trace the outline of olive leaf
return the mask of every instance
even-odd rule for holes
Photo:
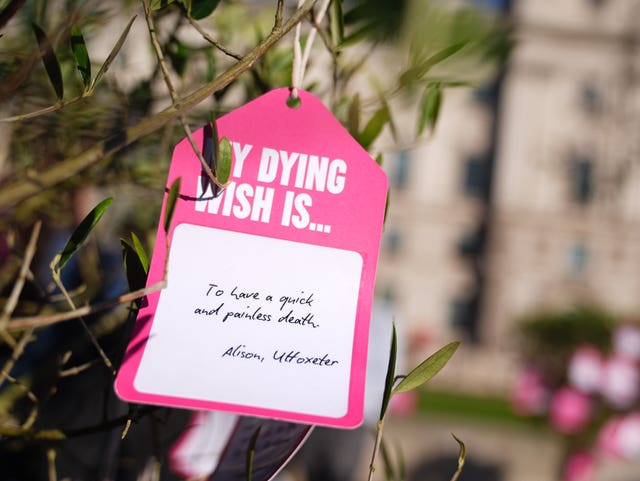
[[[355,138],[358,134],[360,129],[360,97],[358,93],[356,93],[353,98],[350,104],[348,109],[347,128],[350,134]]]
[[[77,68],[82,78],[83,84],[86,90],[88,89],[91,83],[91,67],[90,60],[85,40],[81,31],[80,28],[74,25],[71,29],[70,43],[72,52],[76,63]]]
[[[60,254],[55,267],[59,272],[86,240],[88,236],[95,227],[114,199],[110,197],[102,201],[92,209],[76,228],[65,245]]]
[[[225,184],[229,181],[229,177],[231,174],[231,162],[233,155],[231,151],[231,143],[227,137],[222,137],[218,146],[218,165],[216,165],[216,177],[221,184]]]
[[[147,254],[140,240],[136,235],[136,234],[132,232],[131,235],[133,243],[133,246],[140,260],[145,273],[147,273],[149,268],[149,259]]]
[[[397,338],[395,324],[394,322],[392,329],[392,333],[389,358],[388,364],[381,408],[379,420],[383,419],[386,413],[391,395],[395,378],[395,373],[397,350]]]
[[[175,0],[152,0],[149,5],[150,10],[153,11],[161,9],[175,2]]]
[[[390,120],[390,113],[387,106],[384,105],[376,111],[367,123],[364,129],[357,137],[357,141],[361,144],[364,149],[368,149],[376,138],[378,137],[384,127]]]
[[[144,267],[143,261],[140,257],[134,246],[124,239],[120,238],[123,260],[123,265],[130,290],[133,291],[143,288],[146,284],[147,275],[147,271]]]
[[[192,18],[196,20],[200,20],[205,18],[208,16],[216,9],[220,2],[220,0],[186,0],[185,5],[187,9],[188,15]]]
[[[344,39],[344,17],[342,7],[342,0],[331,0],[330,21],[330,27],[332,42],[334,49],[341,45]]]
[[[417,135],[421,134],[428,125],[432,130],[438,119],[442,98],[442,89],[440,84],[436,83],[432,83],[427,85],[422,99],[419,117],[417,125]]]
[[[57,97],[60,101],[63,97],[64,92],[62,75],[59,63],[55,54],[54,54],[52,45],[46,34],[36,23],[32,23],[32,27],[39,47],[41,57],[48,77],[55,91]]]
[[[130,20],[115,44],[107,58],[100,68],[91,86],[88,90],[88,93],[92,93],[98,83],[104,75],[108,70],[111,64],[121,49],[131,28],[131,27],[137,16],[134,15]]]
[[[174,213],[177,201],[180,191],[181,178],[177,177],[173,182],[168,192],[166,204],[164,212],[164,224],[163,224],[165,232],[169,231]]]
[[[460,345],[460,341],[455,341],[448,344],[430,356],[418,366],[414,369],[392,390],[392,394],[395,394],[412,390],[427,382],[435,376],[447,363]]]

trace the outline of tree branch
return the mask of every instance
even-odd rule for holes
[[[146,0],[142,0],[143,7],[145,12],[145,18],[147,23],[151,41],[166,85],[174,106],[178,101],[178,95],[171,79],[170,75],[157,35],[150,8],[147,4]],[[203,169],[211,181],[223,190],[226,186],[220,183],[207,163],[195,142],[192,132],[189,126],[185,115],[181,113],[179,120],[185,134],[195,154],[199,160]]]
[[[37,185],[26,179],[20,179],[7,183],[0,191],[0,209],[9,208],[63,181],[84,171],[109,155],[156,131],[167,123],[194,107],[216,92],[224,88],[250,68],[285,35],[311,11],[317,0],[308,0],[305,4],[300,8],[281,26],[276,23],[268,36],[243,58],[213,80],[190,94],[180,99],[173,105],[133,126],[126,128],[108,140],[99,143],[79,154],[68,158],[50,168],[39,173]]]
[[[0,316],[0,334],[4,341],[15,349],[16,344],[12,337],[7,334],[6,326],[17,305],[18,300],[23,288],[30,265],[36,250],[36,246],[41,227],[41,222],[37,221],[33,228],[29,242],[27,246],[18,277],[14,285],[11,293]]]
[[[191,17],[187,16],[188,21],[195,30],[199,32],[203,39],[212,45],[220,51],[226,55],[239,61],[242,60],[242,56],[231,51],[222,45],[214,39],[202,28],[198,22]]]
[[[130,302],[162,289],[166,286],[166,281],[164,280],[145,288],[141,289],[122,295],[117,298],[106,301],[90,306],[85,306],[72,310],[50,315],[39,315],[12,319],[7,325],[6,330],[10,332],[23,330],[29,328],[41,327],[69,320],[88,315],[115,307],[122,304]]]

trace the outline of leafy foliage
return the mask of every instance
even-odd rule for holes
[[[56,264],[56,269],[61,270],[86,240],[89,235],[96,226],[112,202],[114,198],[107,198],[102,201],[91,210],[74,231],[64,247]]]
[[[414,389],[424,384],[433,378],[448,362],[460,345],[460,341],[455,341],[446,345],[430,356],[418,366],[409,373],[392,391],[393,394],[404,392]]]
[[[187,126],[212,125],[208,152],[206,142],[202,154],[220,184],[227,183],[233,165],[230,140],[216,136],[214,118],[264,92],[290,84],[293,51],[289,42],[275,42],[284,35],[281,24],[274,26],[275,0],[264,8],[216,0],[151,0],[147,3],[156,22],[158,43],[176,91],[168,91],[159,66],[148,56],[149,44],[132,43],[132,28],[141,9],[139,2],[63,2],[68,8],[61,17],[54,1],[10,2],[15,10],[4,9],[0,71],[1,126],[15,126],[3,140],[7,153],[7,176],[0,191],[0,206],[5,214],[0,223],[10,233],[12,261],[0,265],[0,286],[7,292],[16,276],[16,253],[23,251],[24,235],[35,218],[45,218],[51,228],[73,224],[71,212],[78,201],[75,192],[89,185],[112,196],[99,203],[76,228],[53,264],[56,284],[71,283],[64,291],[68,306],[93,306],[123,294],[118,278],[124,273],[129,290],[144,288],[150,262],[142,243],[149,246],[159,218],[168,233],[180,192],[180,178],[169,187],[164,212],[160,213],[169,152],[187,130],[177,121],[180,114]],[[319,24],[321,42],[316,42],[310,62],[320,67],[302,86],[323,98],[351,133],[382,164],[382,146],[388,132],[395,142],[408,143],[436,124],[445,89],[473,81],[453,68],[473,58],[497,54],[503,45],[493,25],[464,9],[442,7],[438,2],[366,0],[347,2],[332,0],[328,20]],[[54,392],[63,376],[76,376],[87,370],[91,388],[81,396],[86,404],[105,407],[98,424],[85,430],[104,433],[108,400],[103,399],[111,372],[96,376],[96,347],[107,346],[99,355],[120,358],[137,305],[88,315],[80,334],[54,326],[54,343],[25,330],[24,344],[45,339],[41,362],[32,363],[34,388],[38,393]],[[0,435],[19,440],[30,450],[32,440],[87,436],[63,429],[37,430],[35,422],[48,408],[17,383],[18,394],[0,414]],[[452,355],[455,348],[434,355],[395,387],[395,333],[380,420],[393,394],[428,381]],[[8,317],[50,314],[60,307],[44,281],[29,279],[29,294]],[[373,48],[384,41],[401,68],[397,75],[372,75],[365,70]],[[69,264],[113,202],[109,235],[100,236],[97,249],[85,249],[80,262]],[[394,122],[397,110],[410,104],[419,129],[399,129]],[[0,324],[0,355],[11,355],[14,338],[4,331],[4,318]],[[128,421],[151,422],[150,433],[156,427],[143,409],[131,407]],[[248,448],[247,473],[250,480],[252,455],[259,432],[255,433]],[[122,256],[124,268],[104,253],[115,246]],[[215,85],[205,96],[190,102],[202,86]],[[426,15],[414,15],[415,4],[427,5]],[[118,243],[119,232],[140,232]],[[30,415],[20,408],[28,399],[33,405]],[[402,480],[404,468],[393,469],[394,476]],[[285,8],[285,20],[298,14]],[[53,85],[55,100],[46,95]],[[305,11],[296,20],[311,18]],[[203,176],[204,191],[211,180]],[[101,63],[100,51],[109,52]],[[69,359],[78,364],[67,369]],[[4,430],[5,424],[21,428]]]
[[[87,48],[83,35],[79,27],[74,25],[71,30],[71,38],[70,36],[71,47],[76,63],[78,69],[81,75],[85,89],[88,89],[91,83],[91,65]]]
[[[442,90],[440,85],[436,83],[428,84],[425,90],[422,101],[417,130],[418,135],[422,134],[422,133],[427,126],[433,129],[437,121],[442,100]]]
[[[616,319],[610,314],[593,306],[582,306],[570,310],[542,312],[531,314],[520,320],[519,324],[522,336],[528,350],[544,355],[560,356],[565,357],[577,347],[583,344],[590,344],[598,347],[606,351],[611,342],[611,336]]]
[[[123,259],[123,264],[129,287],[131,291],[141,289],[145,286],[149,267],[147,256],[138,238],[132,232],[133,245],[124,239],[120,239]]]
[[[62,75],[59,63],[53,50],[52,44],[43,29],[38,26],[37,24],[33,23],[32,26],[40,50],[41,58],[50,81],[56,93],[57,98],[60,100],[64,97],[64,91]]]
[[[173,182],[169,190],[167,197],[163,219],[164,219],[163,224],[165,232],[169,233],[173,216],[180,191],[181,179],[177,177]]]
[[[392,393],[395,380],[395,375],[397,351],[397,338],[395,324],[393,324],[392,333],[389,358],[383,395],[380,414],[379,418],[380,420],[384,419]]]

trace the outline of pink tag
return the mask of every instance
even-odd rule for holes
[[[135,330],[116,381],[118,395],[128,401],[196,409],[212,409],[305,423],[354,428],[362,421],[368,335],[374,282],[387,190],[386,175],[316,97],[304,91],[300,92],[301,105],[294,109],[287,106],[288,88],[268,93],[217,120],[219,135],[232,141],[233,161],[230,185],[216,198],[202,177],[201,166],[186,138],[175,147],[167,186],[181,176],[181,189],[171,229],[167,289],[148,296],[147,305],[140,310]],[[165,263],[165,234],[160,223],[147,285],[161,281]],[[193,135],[198,145],[203,145],[203,128]]]

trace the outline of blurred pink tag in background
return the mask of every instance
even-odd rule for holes
[[[181,189],[169,235],[168,286],[163,291],[149,295],[142,309],[115,384],[119,396],[128,401],[196,409],[211,409],[304,423],[353,428],[362,421],[368,333],[374,283],[387,191],[387,176],[314,95],[300,91],[301,106],[294,108],[287,107],[288,89],[280,89],[268,93],[217,120],[220,139],[225,135],[231,142],[234,157],[229,186],[217,196],[186,138],[175,147],[166,188],[181,177]],[[166,235],[160,222],[147,286],[162,280],[166,257]],[[196,142],[206,154],[208,137],[202,129],[193,134]]]

